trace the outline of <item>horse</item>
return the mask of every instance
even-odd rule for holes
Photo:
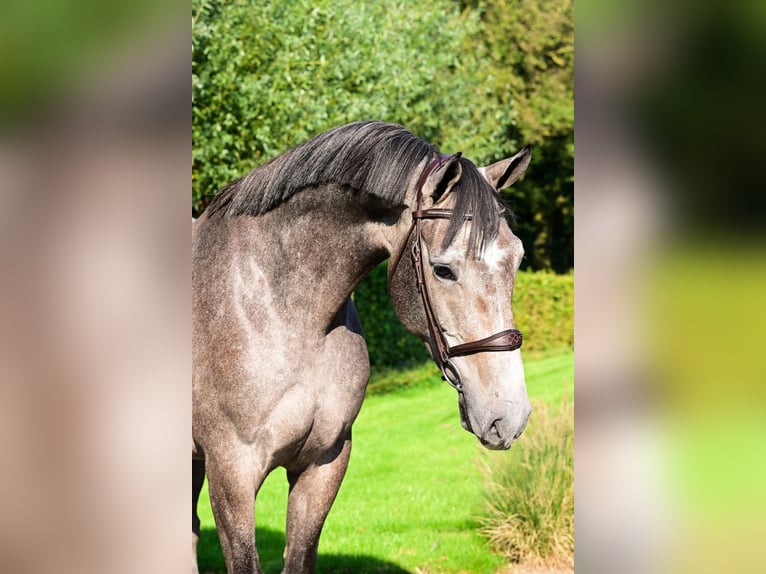
[[[447,382],[456,388],[460,423],[488,449],[508,449],[525,428],[531,409],[526,391],[520,347],[523,336],[514,327],[511,299],[516,272],[523,256],[523,244],[510,230],[499,191],[518,179],[530,163],[530,147],[487,167],[478,167],[459,153],[443,156],[436,147],[396,124],[365,120],[344,125],[318,135],[223,187],[192,226],[193,400],[192,441],[193,527],[193,572],[197,572],[196,550],[200,524],[196,508],[205,475],[226,566],[229,574],[261,573],[255,538],[254,500],[266,476],[277,467],[285,468],[289,484],[284,573],[314,572],[321,530],[346,471],[352,444],[352,426],[363,403],[370,367],[361,325],[350,295],[371,269],[388,258],[388,292],[399,321],[425,344]]]

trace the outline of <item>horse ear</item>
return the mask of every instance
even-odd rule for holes
[[[461,151],[445,158],[431,172],[428,176],[423,186],[423,195],[424,199],[429,199],[432,206],[443,200],[451,189],[459,180],[462,173],[462,168],[460,163]]]
[[[529,165],[531,158],[531,146],[527,145],[523,149],[513,156],[495,163],[489,166],[479,168],[479,170],[488,182],[497,190],[501,190],[510,186],[522,175]]]

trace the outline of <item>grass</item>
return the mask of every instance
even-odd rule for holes
[[[557,410],[539,401],[533,401],[538,423],[527,431],[526,439],[518,444],[513,457],[495,457],[487,467],[486,510],[480,521],[482,533],[488,538],[493,549],[507,557],[509,561],[529,567],[551,567],[574,568],[574,412],[572,400],[567,399]]]
[[[486,539],[479,533],[477,519],[483,508],[484,481],[482,469],[490,458],[513,455],[515,447],[508,453],[491,453],[481,448],[476,439],[460,427],[455,391],[445,384],[439,384],[435,367],[425,366],[409,371],[403,378],[411,377],[412,384],[389,394],[368,396],[354,428],[354,447],[348,472],[324,528],[319,551],[318,572],[364,572],[493,573],[507,563],[506,558],[490,552]],[[258,547],[266,574],[281,572],[287,489],[284,471],[278,470],[269,477],[259,493],[256,506]],[[530,397],[548,403],[558,403],[573,390],[573,352],[526,363],[527,385]],[[225,572],[205,487],[201,496],[199,508],[203,531],[200,546],[200,568],[202,572]],[[534,428],[537,416],[533,414],[528,427]]]

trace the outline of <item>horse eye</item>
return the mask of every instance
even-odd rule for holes
[[[457,279],[455,275],[452,270],[447,266],[438,264],[433,266],[434,273],[440,278],[453,281]]]

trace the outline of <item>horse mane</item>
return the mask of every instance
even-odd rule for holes
[[[219,191],[206,210],[208,218],[246,215],[255,216],[263,214],[277,207],[304,189],[332,184],[354,192],[365,192],[393,206],[403,204],[412,173],[424,160],[429,161],[440,153],[437,147],[417,137],[400,125],[375,121],[360,121],[341,126],[320,134],[255,169],[245,176],[229,183]],[[473,163],[461,157],[462,176],[455,187],[457,202],[444,242],[445,247],[451,243],[466,220],[464,215],[471,214],[473,223],[468,249],[479,251],[496,236],[502,199],[481,175]]]

